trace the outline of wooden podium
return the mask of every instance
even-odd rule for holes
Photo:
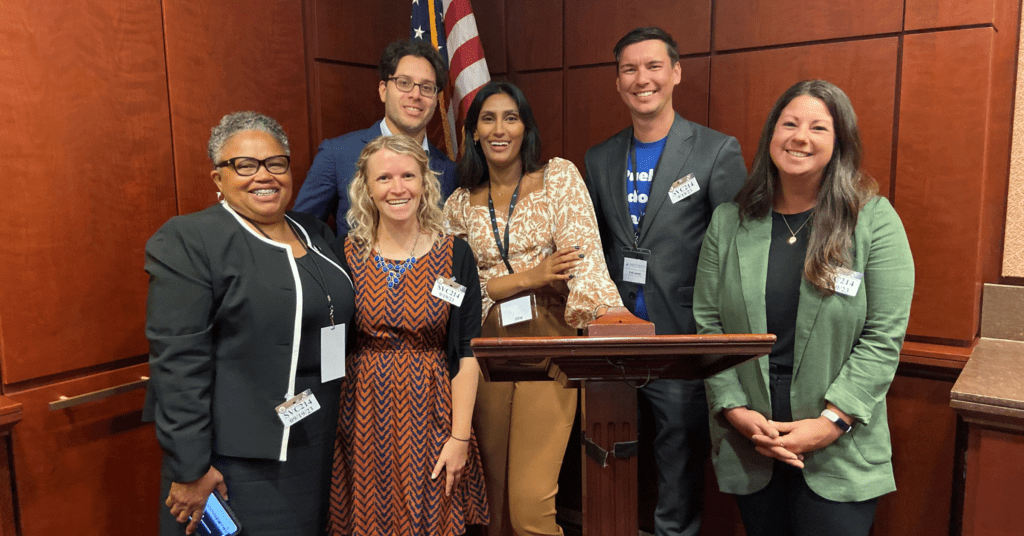
[[[527,337],[474,339],[471,344],[486,381],[518,381],[557,380],[566,387],[582,387],[583,489],[583,536],[621,536],[638,534],[637,505],[637,407],[636,388],[654,379],[702,379],[762,355],[769,354],[775,335],[655,335],[654,325],[626,313],[610,312],[591,324],[585,337]]]

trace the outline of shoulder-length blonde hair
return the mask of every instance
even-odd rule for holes
[[[435,235],[442,233],[443,223],[443,216],[440,204],[441,196],[439,183],[436,172],[430,169],[428,153],[422,149],[422,145],[405,135],[386,136],[379,137],[367,144],[362,151],[356,164],[357,170],[349,187],[350,208],[345,216],[350,228],[349,236],[355,243],[363,260],[369,257],[370,250],[377,237],[380,215],[376,205],[369,194],[368,181],[374,178],[367,175],[367,164],[370,157],[381,150],[387,150],[399,155],[412,157],[419,165],[423,183],[423,191],[417,214],[417,219],[421,231],[428,231]]]

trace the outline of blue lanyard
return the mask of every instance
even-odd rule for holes
[[[517,200],[523,176],[521,175],[510,201],[504,233],[504,247],[500,237],[495,212],[493,201],[491,195],[491,188],[490,181],[488,181],[488,204],[493,233],[498,251],[510,274],[515,273],[509,261],[509,246],[510,242],[509,233],[509,226]]]

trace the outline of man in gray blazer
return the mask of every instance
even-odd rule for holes
[[[696,268],[704,234],[716,206],[732,200],[747,176],[737,139],[683,119],[672,107],[672,94],[681,77],[677,45],[669,34],[658,28],[638,28],[625,35],[614,47],[618,71],[616,87],[631,114],[633,125],[587,151],[585,160],[588,184],[595,208],[608,267],[625,305],[636,315],[654,322],[657,334],[691,334],[696,332],[692,304]],[[641,390],[653,407],[655,436],[654,447],[658,473],[658,502],[655,514],[656,536],[694,536],[699,532],[705,469],[709,446],[708,411],[703,381],[655,380]]]

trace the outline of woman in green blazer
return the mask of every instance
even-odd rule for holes
[[[750,176],[734,201],[716,209],[704,240],[696,278],[694,313],[700,333],[774,333],[778,337],[771,354],[707,379],[714,465],[721,491],[736,495],[748,535],[868,535],[879,496],[895,490],[885,396],[895,373],[908,320],[915,269],[906,235],[898,215],[885,198],[876,196],[876,183],[860,171],[861,149],[855,114],[847,96],[833,84],[819,80],[799,82],[777,100],[764,126]]]

